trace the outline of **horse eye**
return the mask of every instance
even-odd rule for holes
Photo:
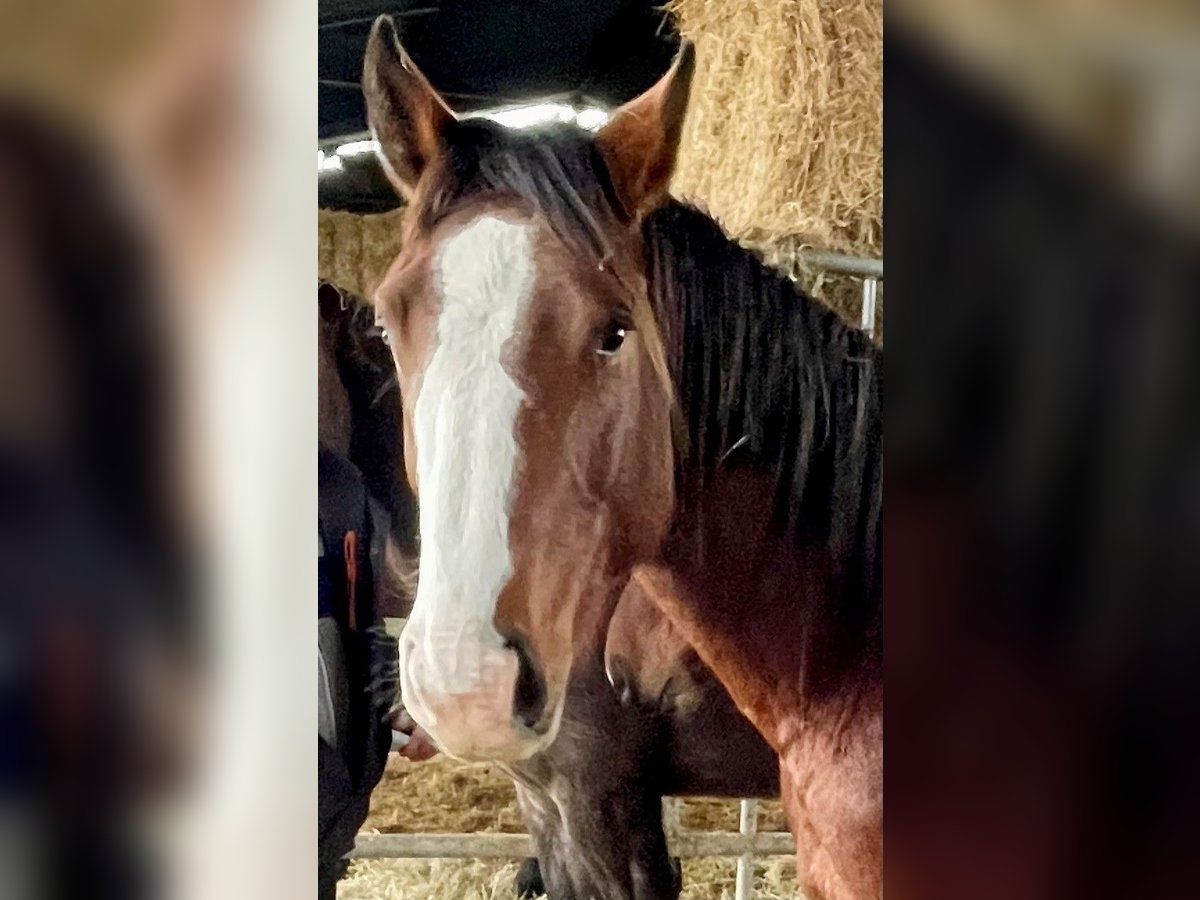
[[[612,356],[616,354],[624,342],[629,330],[623,325],[613,322],[602,336],[597,350],[598,354],[604,356]]]

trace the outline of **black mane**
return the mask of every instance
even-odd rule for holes
[[[676,396],[686,424],[686,439],[676,441],[680,460],[677,477],[681,510],[694,503],[720,465],[747,465],[774,474],[776,486],[773,520],[779,529],[828,546],[838,581],[859,597],[877,597],[881,581],[882,435],[882,354],[864,334],[852,328],[751,251],[730,240],[711,216],[673,199],[647,217],[643,225],[650,296],[664,341]],[[517,132],[482,121],[459,122],[441,172],[419,210],[423,226],[429,227],[464,201],[484,194],[515,197],[538,211],[565,242],[600,261],[611,253],[608,237],[624,218],[605,163],[590,133],[571,125]]]
[[[429,228],[464,201],[482,195],[514,196],[545,216],[561,239],[599,261],[611,254],[607,236],[616,222],[623,216],[604,162],[589,132],[572,125],[556,125],[519,131],[505,129],[486,120],[469,120],[457,123],[449,149],[439,162],[441,170],[433,180],[435,187],[424,199],[420,212],[422,226]]]
[[[677,480],[681,504],[694,504],[720,466],[746,466],[771,473],[776,481],[773,522],[778,530],[827,548],[835,581],[854,597],[879,599],[882,571],[882,353],[864,333],[847,325],[836,313],[806,295],[795,283],[728,237],[711,217],[691,206],[673,200],[649,216],[644,225],[651,296],[667,345],[672,376],[687,427],[689,466],[681,466]]]

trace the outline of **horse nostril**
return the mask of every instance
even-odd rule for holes
[[[518,656],[518,671],[513,700],[514,716],[527,727],[535,730],[542,717],[546,702],[546,689],[544,680],[534,664],[523,640],[509,640],[508,645]]]

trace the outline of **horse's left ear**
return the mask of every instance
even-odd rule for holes
[[[379,143],[380,160],[389,179],[405,199],[410,200],[423,173],[445,148],[446,134],[455,121],[453,114],[401,46],[393,20],[388,15],[376,18],[369,37],[364,60],[363,87],[370,128]]]
[[[631,219],[637,219],[665,198],[674,169],[695,66],[695,52],[693,43],[684,39],[679,53],[670,70],[648,91],[619,108],[608,123],[597,133],[597,141],[610,172],[618,197]]]

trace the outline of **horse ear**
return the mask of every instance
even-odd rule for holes
[[[446,133],[455,120],[453,114],[400,45],[394,23],[390,16],[379,16],[373,25],[365,53],[363,79],[369,126],[380,146],[379,153],[384,170],[402,196],[410,198],[422,174],[444,147]]]
[[[630,218],[637,219],[666,196],[674,169],[695,66],[695,46],[685,39],[671,69],[648,91],[619,108],[610,120],[597,134],[597,142],[608,166],[618,196]]]

